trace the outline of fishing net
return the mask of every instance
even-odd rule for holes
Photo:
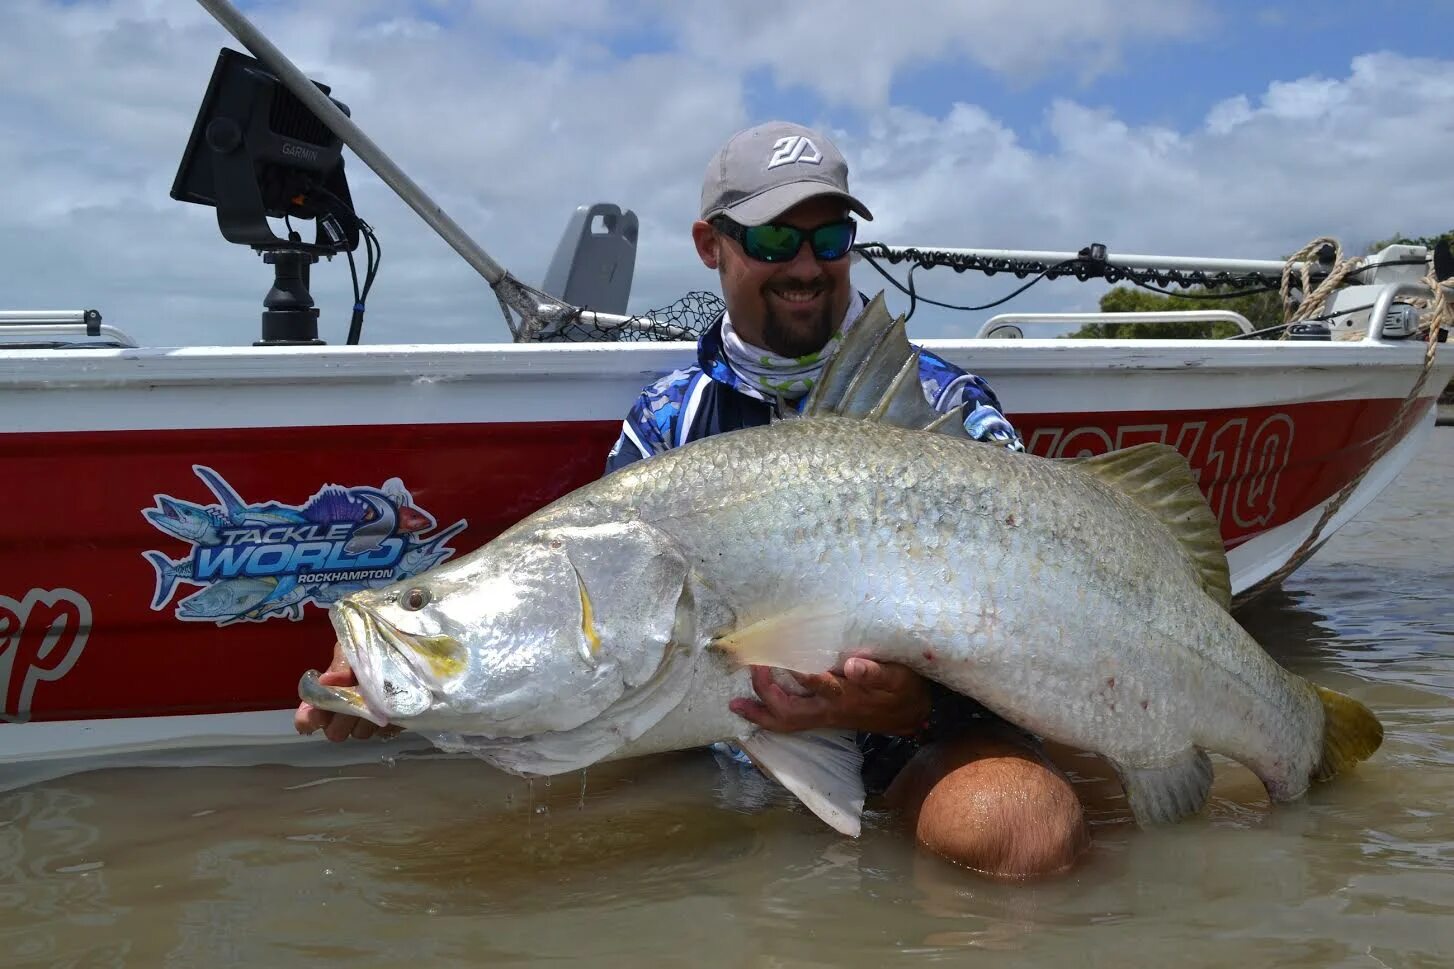
[[[588,312],[577,314],[541,333],[539,340],[551,342],[597,342],[695,341],[723,311],[724,303],[718,295],[703,291],[692,291],[664,307],[622,320],[603,321]]]

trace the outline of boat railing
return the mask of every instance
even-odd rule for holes
[[[1387,342],[1389,336],[1410,336],[1417,330],[1418,311],[1408,304],[1398,304],[1410,311],[1406,314],[1395,312],[1395,300],[1401,297],[1427,298],[1431,295],[1429,287],[1424,282],[1402,281],[1387,284],[1380,288],[1368,317],[1369,323],[1361,342],[1377,344]],[[1373,321],[1383,321],[1377,326],[1373,325]]]
[[[975,334],[975,338],[1017,338],[1023,336],[1022,327],[1026,325],[1051,325],[1143,323],[1157,325],[1196,323],[1234,323],[1244,335],[1254,332],[1255,327],[1244,315],[1229,310],[1185,311],[1089,312],[1053,313],[1000,313],[988,319]]]
[[[28,346],[55,348],[59,346],[116,347],[134,348],[140,345],[127,333],[114,326],[103,323],[100,312],[93,309],[81,310],[42,311],[36,310],[0,311],[0,345],[14,348]]]

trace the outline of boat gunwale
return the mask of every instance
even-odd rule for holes
[[[695,345],[687,342],[652,343],[500,344],[486,343],[300,347],[205,347],[0,350],[0,390],[56,388],[141,381],[153,384],[307,378],[333,381],[500,378],[602,377],[665,373],[695,361]],[[1398,368],[1421,368],[1425,350],[1423,341],[1376,342],[1356,341],[1315,342],[1202,340],[926,339],[915,343],[938,355],[973,361],[975,371],[996,374],[1067,370],[1227,371],[1324,369],[1371,366]]]

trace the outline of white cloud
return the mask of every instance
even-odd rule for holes
[[[665,3],[663,12],[674,20],[687,48],[729,69],[768,67],[781,85],[802,85],[831,102],[870,107],[885,107],[893,78],[904,70],[943,59],[966,59],[1011,78],[1030,79],[1053,67],[1075,66],[1082,76],[1091,77],[1115,67],[1128,43],[1186,36],[1205,23],[1208,15],[1199,0],[976,0],[920,0],[910,6],[837,0],[800,0],[789,5],[772,0],[742,0],[732,3],[697,5]]]
[[[248,11],[307,73],[332,85],[353,116],[450,214],[520,278],[536,284],[575,205],[608,200],[636,210],[643,224],[632,309],[644,310],[716,281],[693,257],[687,235],[706,161],[726,134],[751,121],[749,86],[766,69],[801,103],[799,84],[839,110],[833,136],[850,158],[857,186],[878,216],[863,236],[898,243],[1070,249],[1099,240],[1116,250],[1275,257],[1322,233],[1339,235],[1352,247],[1391,232],[1442,232],[1454,174],[1446,159],[1454,104],[1454,61],[1419,61],[1384,52],[1207,104],[1204,123],[1186,130],[1129,124],[1111,107],[1085,105],[1067,89],[1031,131],[1019,130],[971,92],[939,114],[891,102],[892,79],[924,62],[967,58],[1014,81],[1060,65],[1081,76],[1110,68],[1138,45],[1186,35],[1197,27],[1200,7],[1192,2],[1048,3],[925,3],[910,18],[877,4],[772,4],[679,5],[650,0],[534,3],[366,0],[274,0]],[[237,45],[191,0],[8,1],[0,7],[0,304],[8,308],[95,307],[148,343],[251,342],[270,275],[250,252],[222,241],[210,209],[173,202],[167,193],[218,47]],[[352,156],[348,169],[357,207],[379,231],[387,253],[364,331],[368,341],[504,340],[505,330],[489,287]],[[313,271],[326,340],[341,341],[349,302],[346,267],[335,261]],[[1018,280],[919,273],[920,289],[953,301],[973,301],[1006,293]],[[1060,283],[1040,287],[1012,309],[1093,305],[1096,288]],[[922,335],[937,335],[966,318],[926,311],[915,320]],[[871,292],[880,282],[863,267],[856,281]]]

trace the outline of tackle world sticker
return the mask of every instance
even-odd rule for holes
[[[167,495],[154,495],[155,507],[142,510],[142,516],[162,533],[190,544],[191,549],[175,560],[159,549],[142,552],[157,574],[151,608],[161,612],[175,600],[176,619],[225,625],[240,622],[260,622],[277,617],[300,621],[309,602],[324,609],[348,594],[386,585],[426,571],[455,554],[446,543],[468,526],[464,518],[436,532],[436,518],[417,506],[399,478],[390,478],[380,487],[326,485],[299,506],[279,502],[247,503],[213,468],[193,464],[193,471],[217,500],[217,504],[201,504]],[[201,587],[177,599],[182,584]]]

